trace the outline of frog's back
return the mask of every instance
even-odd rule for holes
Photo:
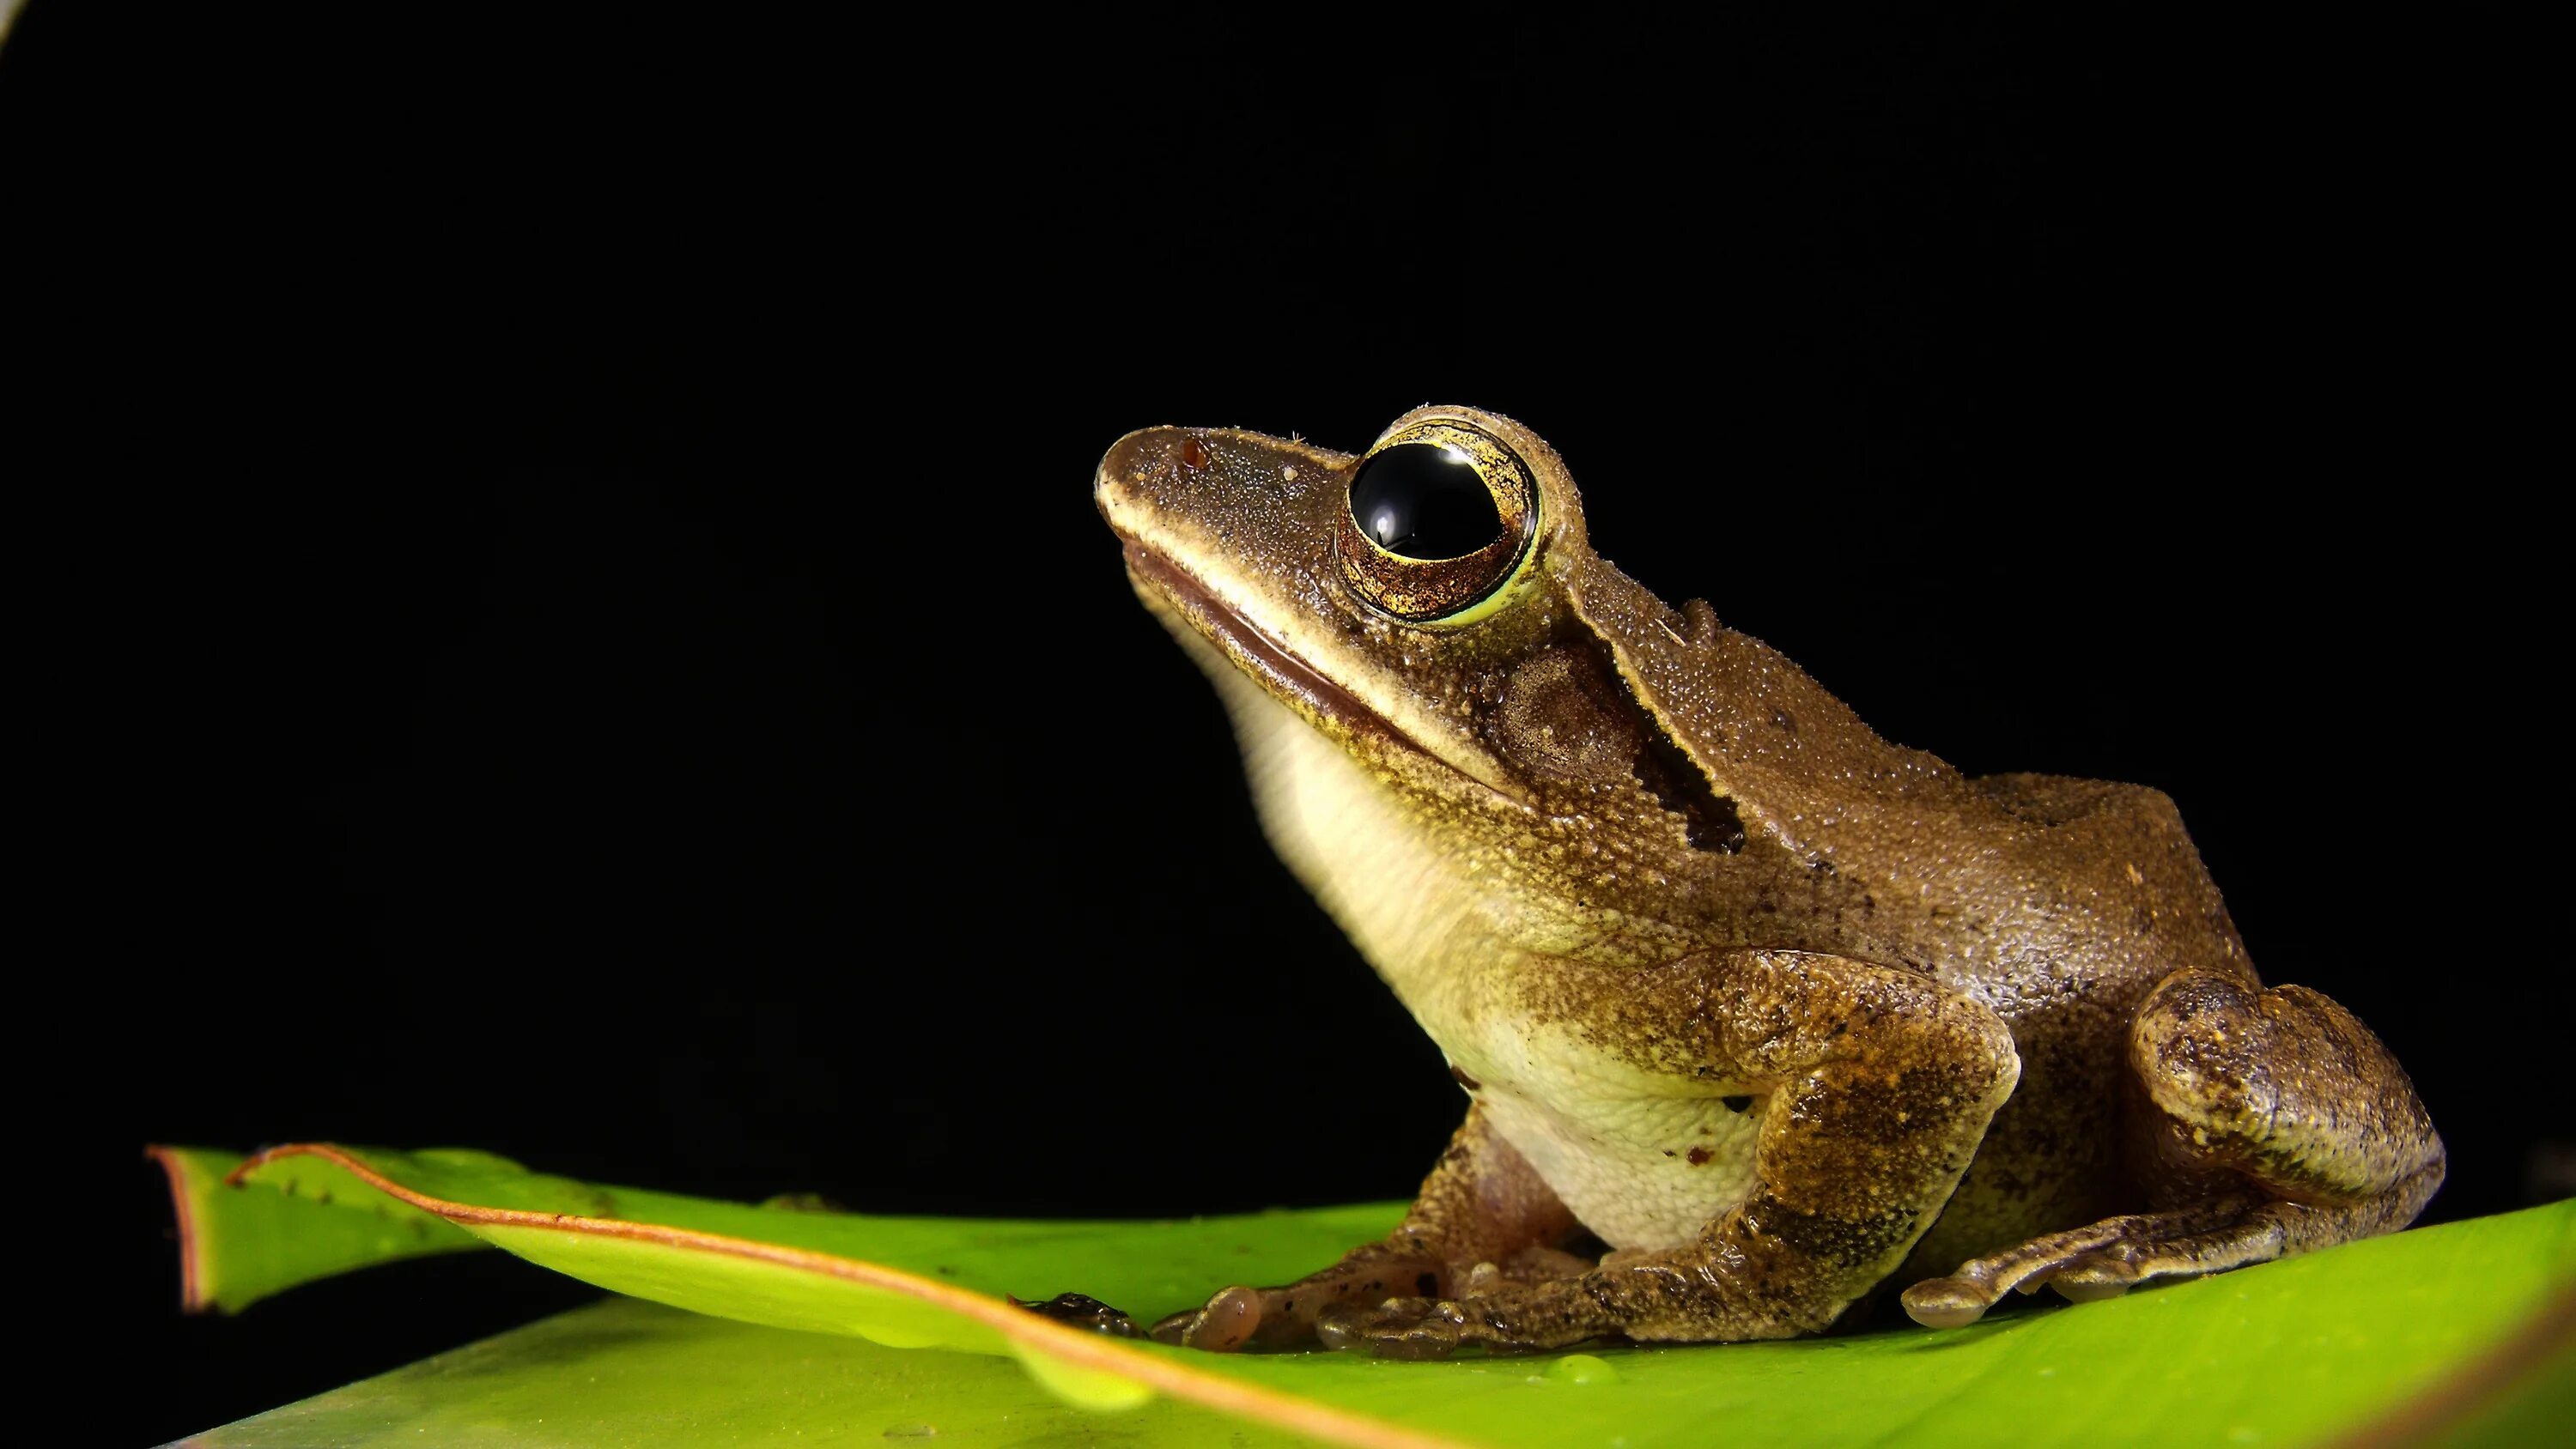
[[[1720,624],[1703,600],[1674,610],[1615,568],[1601,563],[1569,583],[1575,606],[1611,645],[1615,664],[1645,711],[1700,768],[1713,792],[1803,868],[1836,878],[1850,903],[1837,930],[1880,942],[1882,960],[1930,969],[1992,1002],[2009,1020],[2070,990],[2135,1001],[2160,976],[2189,965],[2247,971],[2242,944],[2169,798],[2147,787],[2028,773],[1968,779],[1931,754],[1890,744],[1793,662],[1761,642]]]
[[[2010,773],[1964,782],[1973,805],[1961,838],[1984,841],[1993,858],[1953,887],[1957,896],[1972,906],[1967,923],[1986,927],[1974,959],[1959,968],[1968,980],[2011,973],[2012,963],[2040,959],[2082,964],[2096,989],[2133,1000],[2165,975],[2192,966],[2251,976],[2241,939],[2170,798],[2149,787],[2060,776]]]

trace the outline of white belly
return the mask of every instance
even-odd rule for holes
[[[1544,1027],[1512,1031],[1490,1021],[1455,1045],[1442,1041],[1455,1064],[1481,1084],[1476,1096],[1493,1126],[1524,1156],[1584,1225],[1615,1249],[1656,1250],[1686,1245],[1711,1220],[1740,1204],[1751,1193],[1762,1098],[1737,1113],[1723,1103],[1728,1085],[1643,1076],[1621,1063],[1604,1060],[1558,1030]]]

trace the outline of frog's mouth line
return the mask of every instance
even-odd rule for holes
[[[1202,633],[1223,648],[1274,695],[1305,709],[1311,716],[1352,732],[1373,734],[1403,744],[1406,738],[1385,718],[1235,613],[1186,570],[1141,543],[1126,539],[1123,550],[1130,577],[1151,585]]]

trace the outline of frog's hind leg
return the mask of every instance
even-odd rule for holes
[[[2143,1003],[2132,1029],[2133,1127],[2140,1146],[2139,1172],[2164,1210],[2113,1218],[2025,1243],[1907,1289],[1902,1302],[1917,1322],[1943,1328],[1973,1322],[2006,1292],[2050,1286],[2079,1301],[2116,1295],[2144,1279],[2212,1273],[2393,1231],[2412,1221],[2443,1180],[2443,1147],[2402,1068],[2369,1030],[2329,997],[2296,985],[2265,990],[2247,979],[2189,970],[2164,980]]]

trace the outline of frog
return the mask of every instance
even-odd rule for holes
[[[1136,596],[1216,685],[1237,738],[1256,811],[1271,845],[1440,1049],[1467,1112],[1396,1228],[1293,1283],[1225,1286],[1151,1326],[1154,1339],[1213,1351],[1324,1346],[1395,1358],[1558,1350],[1581,1342],[1719,1342],[1800,1337],[1868,1321],[1890,1294],[1924,1328],[1954,1330],[2043,1287],[2076,1304],[2320,1249],[2408,1226],[2443,1182],[2445,1148],[2405,1070],[2374,1033],[2322,991],[2262,981],[2171,799],[2153,788],[2037,774],[1965,775],[1929,753],[1889,743],[1782,653],[1723,624],[1705,599],[1673,607],[1592,551],[1572,474],[1528,426],[1469,406],[1410,410],[1358,455],[1235,428],[1148,427],[1113,444],[1092,483]]]

